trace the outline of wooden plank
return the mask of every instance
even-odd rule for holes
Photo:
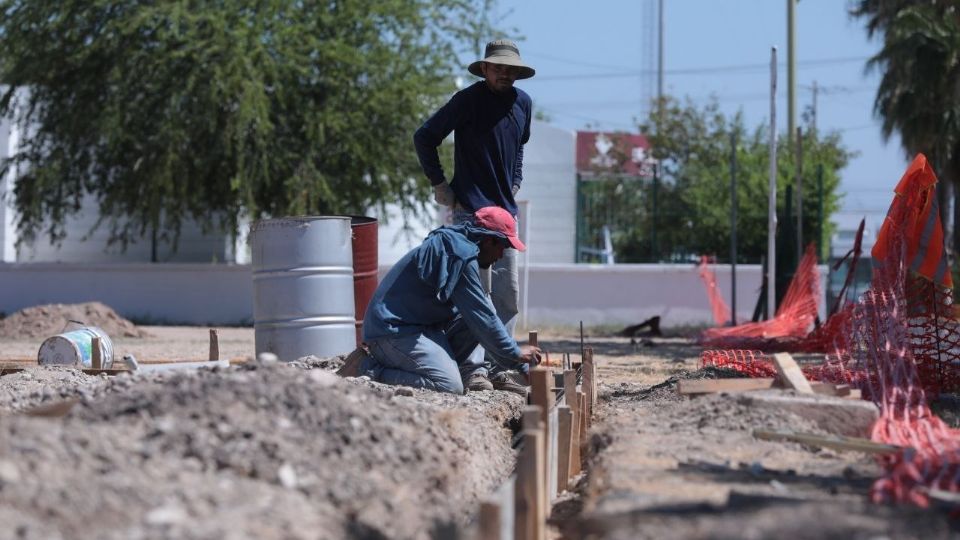
[[[739,392],[768,389],[773,388],[776,381],[772,378],[738,378],[736,379],[684,379],[679,381],[677,387],[678,393],[682,395],[691,395],[724,392]]]
[[[547,428],[546,433],[547,458],[544,471],[547,487],[548,509],[553,500],[559,492],[557,478],[558,463],[559,443],[558,431],[559,425],[559,415],[556,407],[552,407],[548,416]]]
[[[562,405],[557,408],[558,420],[558,453],[557,482],[558,490],[561,492],[568,489],[569,485],[570,471],[570,462],[572,447],[572,431],[573,413],[568,405]]]
[[[530,346],[539,347],[538,342],[538,331],[530,331],[528,337],[528,345]]]
[[[522,430],[526,431],[531,430],[538,431],[542,429],[542,422],[541,407],[534,405],[528,405],[523,408],[521,418],[522,426]]]
[[[544,423],[548,421],[547,417],[550,409],[554,404],[554,400],[552,392],[552,373],[548,369],[540,367],[530,368],[529,375],[531,386],[531,403],[541,408],[541,416]]]
[[[209,331],[209,361],[216,361],[220,360],[219,346],[218,339],[218,333],[217,329],[210,328]]]
[[[877,443],[867,439],[833,435],[827,436],[815,434],[789,431],[775,431],[758,429],[753,431],[753,436],[759,439],[774,441],[788,441],[839,450],[846,450],[877,454],[895,453],[901,451],[903,447],[892,445]]]
[[[93,337],[91,341],[91,368],[96,370],[103,369],[102,360],[101,341],[99,337]]]
[[[581,391],[577,391],[578,400],[578,404],[580,408],[581,421],[580,424],[580,431],[578,437],[578,444],[582,446],[583,443],[586,439],[586,434],[590,424],[590,420],[587,414],[587,403],[585,393]]]
[[[481,501],[478,519],[478,529],[477,540],[501,540],[501,531],[502,521],[501,514],[502,508],[500,502],[488,501]]]
[[[594,352],[592,347],[584,347],[584,387],[588,400],[588,415],[592,418],[594,408],[596,407],[598,385],[596,363],[594,357]]]
[[[773,362],[785,387],[793,389],[800,393],[809,394],[814,393],[808,380],[807,380],[799,366],[789,353],[775,353]]]
[[[859,400],[863,399],[862,396],[862,390],[858,389],[851,389],[848,395],[843,396],[844,399],[850,399]]]
[[[545,510],[546,504],[543,498],[540,456],[542,452],[543,439],[541,431],[525,430],[521,434],[522,446],[517,463],[517,482],[515,486],[515,507],[514,536],[516,540],[543,540],[545,536]]]

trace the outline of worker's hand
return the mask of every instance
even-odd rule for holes
[[[521,348],[521,355],[520,362],[535,366],[540,364],[542,360],[542,352],[540,347],[528,345]]]
[[[512,195],[515,197],[518,192],[520,188],[520,185],[513,185],[511,191],[512,191]]]
[[[455,202],[455,196],[453,191],[449,184],[444,182],[434,186],[434,198],[437,203],[443,206],[453,206]]]

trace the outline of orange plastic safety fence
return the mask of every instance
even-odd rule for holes
[[[806,336],[817,315],[817,302],[820,295],[820,286],[819,275],[816,265],[816,255],[812,244],[807,249],[774,318],[767,321],[748,323],[732,327],[721,327],[706,329],[701,336],[701,343],[708,347],[725,347],[741,349],[766,349],[770,339],[782,339],[788,341]]]
[[[731,318],[730,313],[730,309],[723,299],[718,287],[715,273],[708,265],[715,262],[715,259],[702,255],[698,267],[698,273],[706,288],[715,325],[722,326],[728,323]]]
[[[926,397],[944,392],[960,393],[960,328],[952,298],[952,286],[934,189],[937,180],[924,155],[918,155],[896,187],[896,194],[873,250],[874,272],[870,289],[827,321],[822,327],[793,346],[829,352],[823,362],[803,369],[811,380],[850,384],[861,389],[865,398],[876,402],[881,414],[870,434],[875,441],[902,446],[905,450],[880,458],[887,474],[874,484],[872,495],[875,501],[909,502],[926,507],[933,489],[960,493],[960,431],[949,427],[929,409]],[[735,369],[752,376],[772,376],[771,360],[755,350],[709,350],[701,355],[701,364]]]

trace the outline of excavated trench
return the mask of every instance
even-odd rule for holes
[[[520,396],[498,391],[456,396],[391,387],[356,379],[342,379],[332,374],[337,362],[311,361],[278,365],[249,365],[224,369],[113,377],[90,377],[72,369],[39,367],[0,377],[0,520],[11,536],[33,538],[175,538],[275,537],[298,538],[426,538],[443,523],[465,524],[474,516],[481,498],[493,491],[512,471],[515,459],[510,432],[524,404]],[[80,400],[64,417],[45,418],[16,413],[67,398]]]

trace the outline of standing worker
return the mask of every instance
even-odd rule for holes
[[[454,223],[469,223],[477,209],[496,205],[510,213],[516,230],[518,210],[515,197],[522,184],[523,145],[529,140],[532,115],[532,104],[530,96],[514,86],[516,80],[533,77],[536,71],[521,60],[518,47],[513,41],[502,39],[487,43],[484,58],[469,65],[468,72],[484,79],[458,92],[416,131],[414,141],[420,164],[433,187],[436,201],[442,205],[452,207]],[[519,275],[517,251],[510,250],[490,271],[490,293],[497,315],[506,327],[509,335],[513,335],[519,310]],[[449,184],[439,161],[438,148],[450,132],[454,133],[454,173]],[[492,379],[495,387],[516,385],[515,379],[498,365],[495,357],[487,357],[486,364],[494,371]]]
[[[525,246],[516,235],[515,218],[504,209],[493,206],[478,210],[470,223],[442,227],[431,232],[422,244],[409,252],[397,262],[379,285],[370,301],[363,323],[363,337],[370,353],[360,363],[359,374],[369,376],[375,381],[461,394],[467,391],[492,390],[485,365],[484,353],[494,356],[501,365],[517,368],[522,364],[537,364],[540,359],[540,349],[532,346],[520,348],[499,319],[481,283],[480,269],[489,267],[503,256],[505,251],[524,250]],[[502,388],[526,394],[525,387]]]

